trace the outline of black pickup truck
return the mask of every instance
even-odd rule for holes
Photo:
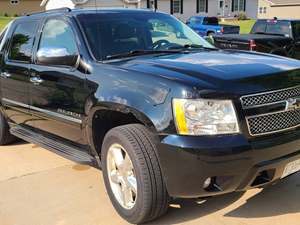
[[[215,46],[219,48],[226,49],[236,49],[256,51],[265,53],[269,53],[292,58],[300,59],[300,20],[279,20],[275,18],[271,20],[258,20],[249,34],[233,35],[218,35],[214,36]]]
[[[0,145],[13,143],[15,137],[34,143],[77,162],[91,165],[102,169],[107,192],[115,208],[122,217],[132,223],[141,223],[156,219],[165,213],[172,198],[188,198],[205,197],[270,185],[300,170],[300,61],[261,53],[217,49],[211,45],[180,21],[167,14],[145,10],[119,9],[82,10],[59,9],[30,15],[16,19],[0,34]]]

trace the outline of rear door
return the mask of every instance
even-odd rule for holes
[[[84,115],[84,110],[85,104],[90,92],[85,85],[85,74],[79,71],[74,67],[59,65],[42,65],[35,61],[32,66],[29,79],[33,82],[30,84],[31,108],[32,115],[34,119],[34,125],[36,131],[66,139],[76,143],[83,143],[83,138],[81,126]],[[50,49],[66,49],[68,53],[78,54],[79,51],[77,37],[71,22],[68,18],[58,17],[50,17],[45,22],[39,40],[36,51]]]
[[[1,102],[5,109],[6,114],[10,120],[19,125],[31,125],[32,119],[30,114],[29,97],[29,73],[32,60],[32,52],[38,25],[38,21],[31,21],[27,21],[15,22],[7,50],[3,57],[1,68]]]

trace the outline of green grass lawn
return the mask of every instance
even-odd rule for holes
[[[230,21],[226,21],[222,23],[224,24],[233,25],[239,25],[240,27],[240,33],[242,34],[246,34],[250,32],[253,26],[256,21],[256,20],[234,20]]]
[[[14,18],[11,17],[6,17],[0,16],[0,31]]]

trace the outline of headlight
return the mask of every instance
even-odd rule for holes
[[[181,135],[207,135],[228,134],[239,133],[239,128],[235,111],[232,101],[228,100],[213,100],[199,99],[195,100],[187,99],[173,99],[173,111],[177,128],[178,133]]]

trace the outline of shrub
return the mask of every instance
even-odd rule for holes
[[[246,14],[242,12],[243,13],[239,13],[237,17],[238,17],[238,20],[247,20],[248,19]]]
[[[9,17],[8,13],[4,13],[4,17]]]

